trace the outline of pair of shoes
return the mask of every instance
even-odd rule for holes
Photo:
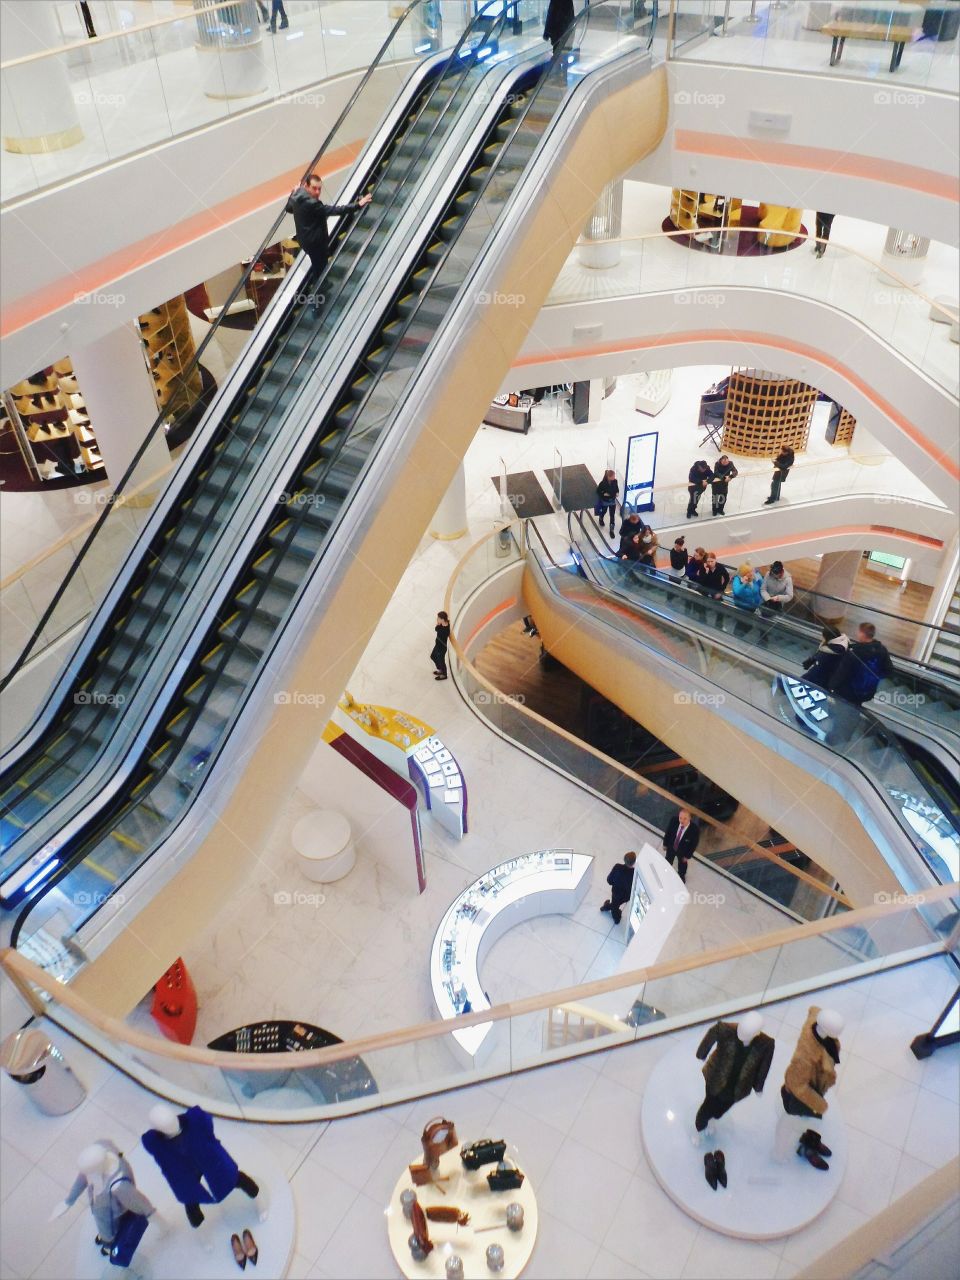
[[[705,1177],[712,1189],[716,1191],[718,1184],[727,1188],[727,1177],[724,1153],[719,1151],[705,1153],[704,1160]]]
[[[610,900],[606,900],[602,905],[600,909],[601,912],[610,912],[612,909]]]
[[[797,1155],[805,1159],[813,1167],[821,1171],[826,1171],[830,1168],[827,1162],[815,1147],[806,1145],[802,1141],[797,1150]]]
[[[258,1248],[252,1234],[248,1229],[243,1229],[242,1238],[236,1234],[232,1234],[230,1242],[235,1262],[241,1270],[246,1268],[248,1260],[252,1266],[256,1266],[259,1255]]]
[[[829,1158],[832,1154],[832,1150],[824,1144],[819,1134],[811,1129],[807,1129],[801,1136],[799,1145],[808,1147],[814,1150],[823,1158]]]

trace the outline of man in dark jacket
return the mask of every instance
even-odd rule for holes
[[[830,690],[840,698],[859,706],[873,698],[882,678],[892,678],[894,671],[889,652],[881,642],[876,639],[876,627],[871,623],[861,623],[858,629],[857,637],[840,660],[831,681]]]
[[[611,889],[611,897],[601,905],[601,912],[610,912],[615,924],[621,923],[623,905],[628,902],[632,894],[636,859],[636,853],[631,851],[624,855],[623,862],[615,865],[607,877],[607,882]]]
[[[601,530],[603,528],[605,515],[609,514],[610,539],[614,540],[616,536],[615,531],[617,505],[619,486],[615,471],[607,468],[603,477],[597,486],[597,501],[595,510]]]
[[[573,0],[549,0],[543,37],[551,43],[554,56],[564,45],[564,38],[575,17]]]
[[[806,674],[807,681],[823,689],[829,689],[831,681],[850,644],[849,638],[835,627],[827,625],[822,628],[822,642],[814,654],[804,659],[802,664]]]
[[[311,260],[310,289],[314,288],[325,269],[330,255],[330,239],[327,219],[332,216],[358,212],[371,202],[372,197],[368,194],[348,205],[328,205],[321,200],[322,178],[316,174],[311,174],[301,185],[292,192],[287,202],[286,211],[293,215],[298,243]],[[319,312],[320,299],[315,293],[312,300],[315,311]]]
[[[791,468],[795,461],[795,453],[791,446],[782,446],[774,462],[774,468],[770,494],[763,505],[770,505],[776,503],[780,498],[782,485],[785,481]]]
[[[680,880],[685,882],[688,862],[695,852],[699,841],[700,829],[698,824],[694,822],[689,811],[681,809],[670,821],[664,834],[663,847],[666,859],[672,865],[675,859]]]
[[[705,460],[698,460],[692,466],[688,475],[688,492],[689,496],[686,519],[695,518],[698,514],[697,508],[701,497],[714,478],[714,472]]]
[[[631,512],[628,514],[623,515],[620,530],[620,535],[621,543],[635,535],[641,535],[643,531],[643,522],[641,516],[636,512]]]
[[[713,469],[713,479],[711,488],[712,498],[712,513],[714,517],[723,515],[728,494],[728,483],[738,476],[738,470],[726,454],[722,454]]]

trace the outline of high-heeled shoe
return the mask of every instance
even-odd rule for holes
[[[247,1256],[243,1245],[240,1238],[237,1234],[232,1234],[230,1240],[234,1260],[241,1270],[245,1269],[247,1261]]]
[[[249,1229],[244,1229],[242,1236],[242,1242],[247,1261],[248,1259],[253,1267],[257,1264],[259,1253],[258,1247]]]

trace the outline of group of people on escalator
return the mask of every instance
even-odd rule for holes
[[[698,546],[689,554],[683,536],[678,536],[669,551],[668,563],[661,566],[667,575],[718,601],[728,595],[735,607],[745,613],[780,613],[794,598],[793,578],[782,562],[776,559],[764,572],[745,561],[734,574],[710,551]],[[877,637],[873,623],[861,623],[854,641],[831,625],[823,628],[821,646],[803,662],[807,681],[858,707],[874,697],[882,679],[894,676],[890,653]],[[656,533],[636,512],[621,514],[617,558],[657,569],[657,554],[660,548]],[[608,519],[611,539],[616,539],[619,486],[614,471],[608,469],[597,487],[597,500],[594,513],[602,530]],[[750,626],[734,624],[734,635],[749,635]]]

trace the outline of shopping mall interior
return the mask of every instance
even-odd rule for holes
[[[960,1249],[960,219],[960,0],[0,0],[0,328],[0,1280],[227,1278],[529,1277],[534,1280],[954,1277]]]

